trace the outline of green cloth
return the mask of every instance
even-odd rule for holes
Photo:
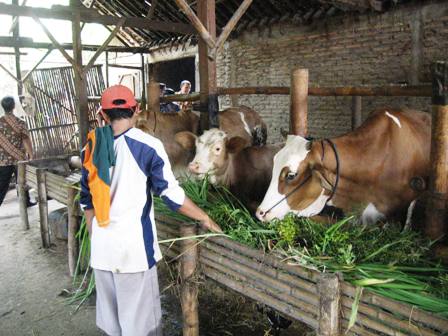
[[[95,130],[95,139],[96,141],[94,153],[93,162],[97,169],[99,178],[103,180],[109,187],[111,183],[109,171],[110,167],[115,166],[114,138],[112,129],[110,125],[102,127],[97,127]]]

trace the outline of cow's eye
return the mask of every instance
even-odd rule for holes
[[[221,150],[221,147],[215,147],[215,150],[218,154]]]
[[[297,173],[295,172],[288,172],[286,176],[286,180],[288,181],[292,181],[297,177]]]

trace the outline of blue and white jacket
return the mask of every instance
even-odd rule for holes
[[[177,211],[184,202],[185,194],[174,176],[165,150],[161,141],[136,128],[132,128],[122,134],[114,138],[114,148],[116,165],[110,168],[111,185],[110,190],[111,203],[110,214],[110,224],[105,227],[99,227],[94,217],[92,225],[91,250],[91,264],[92,268],[119,273],[132,273],[141,272],[149,269],[161,259],[161,252],[158,245],[156,229],[154,218],[153,194],[161,197],[173,211]],[[83,169],[81,184],[81,204],[86,208],[92,208],[91,197],[87,182],[88,176],[87,170]]]

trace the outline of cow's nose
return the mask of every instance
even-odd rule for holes
[[[189,170],[193,173],[199,173],[199,163],[197,162],[191,162],[188,166]]]
[[[264,221],[265,219],[265,217],[266,213],[260,208],[259,207],[256,211],[256,216],[260,221]]]

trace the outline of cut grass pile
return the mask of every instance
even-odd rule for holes
[[[229,238],[244,244],[279,256],[287,262],[304,266],[324,272],[338,272],[343,274],[344,279],[356,286],[363,287],[381,295],[400,301],[409,303],[424,310],[448,317],[448,273],[446,268],[430,259],[429,253],[432,242],[422,237],[419,233],[408,230],[403,231],[400,226],[393,223],[381,226],[375,225],[364,226],[358,223],[355,217],[349,217],[332,224],[319,223],[308,218],[300,218],[290,214],[282,220],[275,220],[267,224],[261,223],[251,215],[233,195],[224,188],[212,186],[205,179],[201,182],[186,180],[182,185],[188,196],[212,218],[218,223]],[[160,199],[155,199],[155,209],[160,213],[180,220],[189,221],[184,216],[170,212]]]

